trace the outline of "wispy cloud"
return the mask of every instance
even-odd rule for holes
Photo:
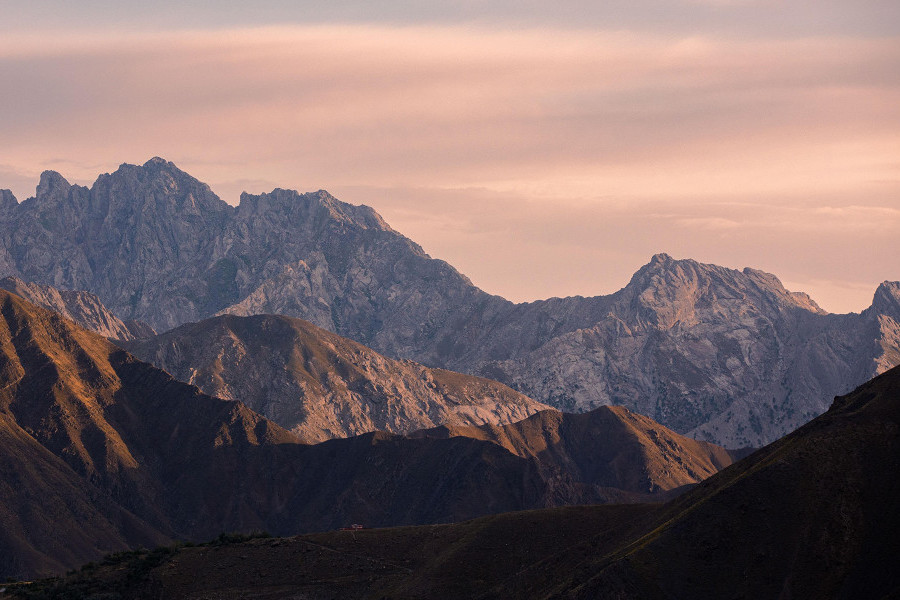
[[[13,92],[0,100],[0,129],[8,154],[29,165],[40,159],[49,147],[71,155],[88,137],[100,157],[167,152],[176,156],[205,156],[228,164],[246,160],[294,166],[298,183],[320,180],[374,184],[475,185],[524,192],[552,186],[568,197],[599,194],[717,194],[736,186],[749,190],[834,188],[897,175],[882,163],[886,152],[900,141],[900,46],[890,40],[812,39],[785,41],[732,42],[708,37],[672,39],[644,34],[533,30],[511,32],[448,27],[327,27],[321,26],[100,37],[7,37],[0,44],[0,74]]]
[[[675,219],[675,223],[685,227],[711,231],[722,232],[735,229],[742,227],[742,223],[734,219],[719,217],[684,217]]]

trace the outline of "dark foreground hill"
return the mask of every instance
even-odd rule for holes
[[[0,194],[0,274],[95,294],[120,318],[145,321],[160,331],[220,314],[282,314],[302,318],[389,356],[497,380],[538,401],[566,411],[585,412],[602,405],[624,405],[679,432],[730,447],[758,446],[776,439],[826,410],[828,398],[841,394],[900,362],[900,282],[884,282],[875,292],[871,307],[859,314],[827,315],[807,295],[788,291],[774,275],[751,269],[736,270],[657,254],[618,292],[606,296],[561,298],[518,304],[483,292],[447,263],[430,258],[417,244],[390,228],[372,208],[343,203],[323,191],[304,194],[282,189],[259,195],[244,194],[237,208],[222,202],[207,186],[163,159],[155,158],[141,166],[127,165],[99,177],[91,188],[69,184],[58,172],[44,172],[33,198],[17,203],[9,193]]]
[[[692,440],[678,442],[686,452],[674,452],[671,438],[659,428],[659,451],[633,454],[628,469],[603,463],[616,454],[609,448],[574,465],[511,452],[494,441],[462,436],[406,437],[379,432],[312,445],[301,444],[294,435],[237,402],[211,397],[128,354],[104,338],[8,292],[0,291],[0,546],[0,577],[55,573],[111,552],[178,539],[207,540],[224,531],[266,530],[279,535],[335,529],[352,522],[378,526],[452,522],[505,511],[622,499],[648,498],[671,490],[676,483],[661,475],[708,458],[688,456]],[[586,447],[601,448],[612,431],[628,429],[611,410],[578,438]],[[620,480],[600,479],[598,475],[612,471],[624,473]],[[677,484],[697,482],[703,474],[699,471]],[[577,455],[571,448],[559,455]]]
[[[542,411],[524,420],[506,425],[459,426],[450,425],[412,433],[411,437],[453,438],[458,436],[493,442],[520,457],[533,459],[548,475],[554,471],[572,474],[576,480],[615,489],[641,493],[669,491],[701,481],[745,455],[747,450],[727,450],[718,446],[679,435],[644,416],[634,413],[623,407],[601,407],[588,413],[568,414],[553,410]]]
[[[167,551],[164,562],[144,555],[110,566],[85,569],[61,582],[48,582],[16,592],[27,597],[53,597],[53,591],[90,597],[91,591],[114,592],[125,598],[224,598],[464,599],[690,599],[699,598],[886,599],[900,597],[900,484],[896,476],[900,463],[900,369],[894,369],[836,400],[829,411],[803,428],[735,464],[668,504],[580,507],[504,514],[452,525],[339,532]]]
[[[587,563],[573,571],[563,587],[570,598],[721,597],[772,598],[883,598],[900,594],[900,480],[895,476],[900,466],[900,368],[894,369],[833,402],[832,409],[803,428],[730,467],[664,508],[652,529],[620,546],[616,552],[602,557],[595,555]],[[607,592],[612,584],[627,593],[615,596]],[[530,575],[526,575],[517,583],[528,587]],[[571,564],[571,555],[557,557],[565,564]],[[545,589],[560,589],[555,582]]]

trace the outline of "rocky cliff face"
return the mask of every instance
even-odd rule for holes
[[[0,278],[0,288],[13,293],[35,304],[54,311],[84,327],[111,339],[123,341],[139,339],[153,336],[156,332],[147,324],[135,321],[124,322],[105,307],[96,295],[87,292],[74,290],[58,290],[51,286],[25,282],[15,277]]]
[[[547,407],[495,381],[387,358],[362,345],[319,328],[301,319],[271,315],[244,317],[226,315],[179,327],[156,337],[124,345],[137,356],[218,397],[241,401],[309,443],[381,430],[399,434],[443,424],[458,425],[505,424],[521,420]]]
[[[620,292],[603,297],[554,299],[517,305],[479,290],[449,265],[426,255],[419,246],[393,230],[371,209],[342,203],[324,192],[304,194],[278,189],[269,194],[244,195],[235,209],[216,198],[209,188],[160,158],[139,167],[124,165],[113,174],[101,176],[91,189],[69,185],[59,174],[45,172],[34,199],[0,205],[0,272],[47,284],[96,293],[119,317],[142,320],[161,330],[216,314],[274,313],[295,316],[362,343],[386,355],[496,379],[540,401],[568,410],[584,411],[604,404],[620,404],[648,415],[675,430],[734,447],[760,444],[773,440],[825,410],[824,399],[844,392],[898,362],[896,284],[883,284],[872,307],[860,315],[826,315],[806,295],[788,292],[774,276],[750,269],[738,271],[657,255]]]
[[[609,298],[608,313],[592,325],[556,336],[534,350],[506,360],[480,363],[479,372],[507,383],[533,397],[573,411],[604,404],[623,404],[677,430],[731,447],[756,446],[785,434],[827,409],[830,398],[899,363],[897,328],[900,312],[891,300],[898,284],[882,284],[872,307],[862,314],[828,315],[806,296],[786,291],[774,276],[750,269],[739,271],[658,255],[635,275],[629,285]]]

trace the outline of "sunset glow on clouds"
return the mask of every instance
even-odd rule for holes
[[[520,300],[559,295],[608,293],[625,284],[631,273],[657,251],[735,267],[751,266],[771,271],[833,311],[862,310],[881,279],[900,279],[900,39],[893,35],[750,35],[556,25],[503,28],[496,22],[351,23],[230,26],[206,29],[20,28],[0,37],[0,140],[0,187],[10,187],[21,200],[32,193],[41,169],[56,169],[72,181],[87,183],[123,162],[139,163],[161,155],[212,186],[225,200],[236,204],[240,191],[262,192],[277,186],[303,190],[327,189],[345,201],[372,205],[396,228],[460,269],[487,291]]]

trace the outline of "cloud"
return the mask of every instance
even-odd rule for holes
[[[742,227],[742,223],[733,219],[718,217],[684,217],[675,219],[676,224],[689,228],[720,232],[736,229]]]
[[[0,32],[16,32],[25,29],[114,29],[132,31],[151,31],[164,29],[227,28],[280,24],[344,23],[394,25],[439,25],[478,24],[499,27],[546,27],[593,30],[601,29],[653,31],[657,33],[682,35],[703,31],[717,31],[728,36],[769,35],[804,37],[829,34],[852,35],[896,33],[900,27],[900,6],[893,0],[627,0],[558,0],[554,2],[522,2],[518,0],[492,0],[488,2],[438,2],[426,0],[383,0],[377,3],[360,0],[333,0],[329,2],[296,2],[285,0],[258,0],[252,3],[224,0],[213,2],[183,2],[176,0],[156,0],[149,2],[134,0],[82,0],[77,3],[60,0],[0,0]]]
[[[552,188],[567,196],[673,194],[717,194],[734,186],[764,192],[787,186],[807,189],[858,185],[861,179],[892,178],[897,169],[878,164],[900,136],[900,48],[890,40],[813,40],[736,42],[708,37],[669,38],[644,34],[546,30],[506,31],[452,27],[321,26],[158,34],[5,38],[0,45],[0,74],[14,92],[1,99],[0,131],[9,153],[30,165],[48,150],[73,156],[87,138],[102,157],[164,154],[172,158],[202,156],[222,164],[263,163],[294,171],[298,184],[319,180],[361,184],[472,185],[527,193]],[[834,170],[836,161],[854,168]]]

